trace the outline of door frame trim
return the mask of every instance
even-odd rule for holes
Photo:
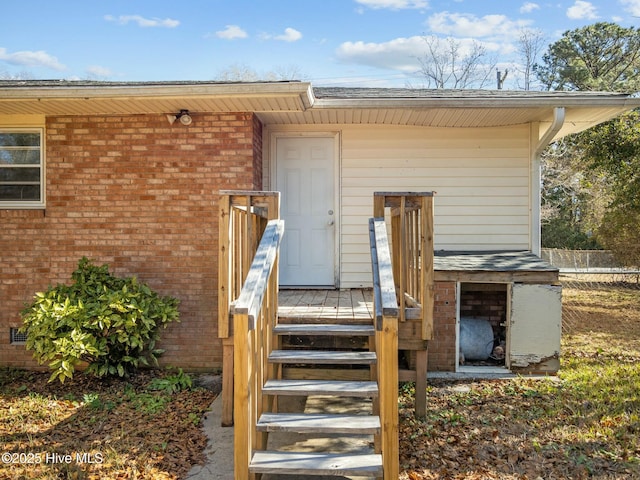
[[[341,144],[341,132],[336,130],[299,130],[266,128],[263,137],[263,142],[266,143],[264,151],[268,153],[267,161],[262,163],[267,171],[263,173],[263,181],[268,189],[275,190],[277,186],[277,139],[294,138],[329,138],[333,140],[333,147],[334,207],[335,226],[334,231],[334,288],[340,288],[340,270],[341,260],[340,256],[341,222]],[[286,223],[285,225],[285,236],[286,234]]]

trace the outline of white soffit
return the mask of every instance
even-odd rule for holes
[[[0,81],[0,115],[103,115],[166,114],[186,109],[192,112],[256,112],[265,125],[332,125],[351,124],[374,125],[398,125],[469,128],[478,127],[495,127],[540,122],[543,128],[552,122],[554,107],[565,107],[566,119],[558,137],[583,130],[633,108],[640,107],[640,99],[620,94],[601,92],[559,92],[412,90],[404,89],[312,88],[311,84],[303,82],[227,83],[205,82],[89,82],[27,81]]]

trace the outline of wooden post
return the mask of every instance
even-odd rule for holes
[[[230,298],[232,286],[232,270],[230,262],[231,254],[231,220],[230,197],[224,194],[220,197],[219,220],[219,241],[218,264],[218,337],[222,339],[223,359],[222,384],[222,403],[221,426],[233,426],[233,338],[230,338]]]
[[[249,319],[247,314],[234,314],[234,377],[236,386],[233,399],[234,407],[234,479],[239,480],[250,480],[249,463],[251,458],[253,446],[253,438],[249,435],[252,430],[251,425],[256,422],[252,417],[252,400],[251,396],[254,382],[253,375],[254,370],[252,353],[253,347],[251,340],[252,335],[249,329]]]
[[[422,289],[421,300],[423,316],[422,323],[422,340],[431,340],[433,337],[433,317],[435,298],[434,255],[434,235],[433,231],[434,215],[434,207],[433,196],[422,198],[421,219],[422,228],[421,239],[421,258],[422,262],[421,275],[421,287]]]
[[[219,221],[219,232],[218,273],[218,334],[219,338],[225,338],[229,337],[229,315],[231,276],[230,259],[230,245],[231,241],[230,226],[230,196],[220,196]]]
[[[399,475],[399,448],[398,423],[398,318],[382,316],[382,329],[376,333],[378,344],[377,352],[379,360],[380,398],[380,415],[382,431],[382,445],[384,480],[396,480]]]
[[[416,373],[415,396],[415,415],[418,417],[426,417],[427,403],[426,393],[427,383],[428,350],[416,350]]]
[[[405,210],[406,208],[406,197],[400,197],[399,227],[397,248],[394,243],[393,249],[398,249],[398,264],[392,266],[399,271],[399,280],[398,289],[400,293],[398,296],[399,308],[399,321],[405,321],[405,308],[406,298],[404,294],[407,290],[407,279],[408,275],[407,268],[407,256],[408,244],[406,218]]]

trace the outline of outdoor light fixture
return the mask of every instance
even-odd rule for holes
[[[188,110],[182,108],[178,114],[167,114],[167,120],[171,126],[176,120],[179,120],[181,124],[187,126],[192,123],[192,118]]]

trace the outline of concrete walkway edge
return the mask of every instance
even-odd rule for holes
[[[206,458],[204,465],[197,465],[191,468],[185,479],[192,480],[233,480],[234,476],[233,464],[234,456],[233,449],[234,427],[221,427],[222,397],[221,393],[213,402],[209,411],[205,416],[203,423],[203,428],[208,439],[208,443],[205,450]]]

